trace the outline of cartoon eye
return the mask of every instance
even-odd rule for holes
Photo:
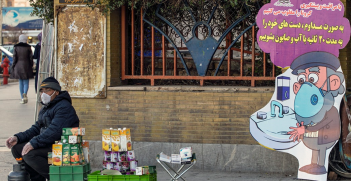
[[[309,79],[308,81],[314,84],[315,83],[318,81],[318,75],[317,75],[313,73],[311,74],[309,74],[308,78],[309,76],[308,80]]]
[[[303,84],[306,80],[306,79],[305,75],[299,75],[297,79],[300,84]]]

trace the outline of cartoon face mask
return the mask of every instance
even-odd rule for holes
[[[302,117],[311,117],[317,114],[322,108],[324,104],[324,95],[323,90],[318,88],[313,84],[309,82],[306,82],[301,85],[300,89],[296,95],[295,100],[294,108],[296,113],[297,114]]]
[[[294,107],[296,114],[302,117],[306,118],[311,117],[317,114],[322,108],[325,100],[324,97],[330,90],[330,86],[331,85],[327,84],[327,91],[322,90],[322,87],[328,82],[329,82],[330,78],[328,77],[321,87],[321,88],[316,87],[315,85],[309,82],[304,82],[301,86],[297,94],[296,94]]]

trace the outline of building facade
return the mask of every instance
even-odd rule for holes
[[[191,146],[196,153],[198,164],[194,166],[199,169],[210,170],[255,172],[279,172],[290,173],[297,170],[298,164],[295,158],[287,154],[275,152],[261,147],[252,137],[249,130],[249,117],[257,110],[265,106],[273,95],[274,87],[233,86],[209,86],[189,85],[155,86],[147,85],[127,85],[128,80],[123,78],[126,69],[125,60],[135,55],[127,48],[135,43],[126,41],[125,37],[132,36],[124,24],[129,18],[124,19],[126,8],[120,8],[113,11],[107,16],[104,36],[105,42],[105,53],[104,62],[106,77],[103,81],[105,87],[99,91],[104,95],[98,97],[86,97],[73,96],[73,103],[81,122],[81,126],[86,128],[86,139],[91,141],[93,149],[93,167],[100,168],[102,163],[101,138],[101,130],[107,128],[131,128],[133,146],[141,165],[157,164],[155,158],[158,153],[163,152],[169,155],[178,152],[181,147]],[[351,85],[351,80],[347,79],[351,68],[346,58],[350,57],[349,45],[344,49],[340,51],[340,59],[347,82],[347,86]],[[55,0],[55,9],[68,8],[67,4],[60,4],[58,0]],[[95,84],[92,79],[82,79],[84,84]],[[347,10],[351,7],[350,3],[343,1]],[[57,32],[63,31],[58,23]],[[80,80],[74,76],[70,76],[71,79]],[[150,69],[158,69],[151,64]],[[97,61],[94,59],[84,61],[91,62]],[[57,15],[55,20],[60,21]],[[137,19],[130,19],[136,21],[141,21]],[[181,63],[174,61],[176,65]],[[175,71],[175,75],[180,73]],[[66,84],[68,81],[60,84]],[[131,68],[129,71],[134,72]]]

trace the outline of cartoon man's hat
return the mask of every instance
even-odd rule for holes
[[[340,67],[340,63],[338,58],[334,55],[330,53],[324,52],[308,52],[310,53],[306,53],[300,56],[293,61],[290,67],[293,71],[292,70],[292,74],[297,75],[298,70],[305,69],[311,67],[324,66],[332,69],[335,71]]]

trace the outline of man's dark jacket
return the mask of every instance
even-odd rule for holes
[[[70,96],[67,91],[63,91],[57,96],[47,105],[43,106],[39,113],[38,120],[32,127],[25,131],[15,134],[18,139],[18,143],[28,142],[28,140],[34,149],[45,147],[49,147],[56,141],[61,139],[62,132],[62,128],[69,127],[79,127],[79,119],[72,105]]]
[[[314,132],[318,131],[318,145],[326,144],[329,143],[334,142],[337,140],[339,140],[341,127],[341,123],[339,113],[336,107],[332,106],[332,108],[328,111],[326,113],[324,117],[321,121],[316,124],[312,126],[305,126],[306,129],[306,133],[310,132]]]

